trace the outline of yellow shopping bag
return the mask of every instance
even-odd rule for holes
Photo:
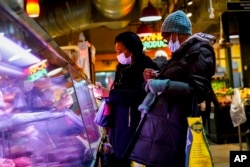
[[[138,163],[134,161],[131,162],[131,167],[147,167],[145,165]]]
[[[187,133],[186,150],[186,158],[185,167],[212,167],[214,166],[211,154],[203,126],[202,119],[201,117],[188,117],[188,129]]]

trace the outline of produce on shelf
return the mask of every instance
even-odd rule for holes
[[[216,90],[214,90],[214,92],[217,97],[217,99],[220,105],[224,106],[225,105],[230,105],[232,101],[232,97],[234,92],[233,89],[234,88],[227,88],[223,87],[223,88]]]
[[[243,88],[239,90],[242,98],[248,98],[249,100],[250,96],[250,88]]]
[[[220,105],[230,105],[232,101],[234,93],[234,89],[230,87],[231,88],[223,88],[215,90],[214,91],[215,94],[217,98]],[[250,88],[239,88],[240,95],[242,100],[245,104],[250,104]]]
[[[223,89],[215,90],[214,91],[217,97],[218,96],[231,96],[235,93],[234,92],[233,88],[221,88]]]
[[[243,89],[239,89],[242,101],[246,104],[244,105],[249,105],[250,103],[250,88],[241,88]]]

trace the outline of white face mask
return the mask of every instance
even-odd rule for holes
[[[124,53],[122,53],[117,56],[118,62],[124,65],[129,64],[133,63],[132,62],[131,56],[127,57],[126,57]]]
[[[168,43],[168,46],[172,53],[179,49],[181,45],[180,44],[179,39],[178,41],[178,37],[177,35],[176,40],[173,44],[172,38],[172,34]]]

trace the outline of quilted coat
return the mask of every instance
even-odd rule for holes
[[[195,93],[198,102],[202,102],[209,93],[211,82],[211,78],[215,71],[215,55],[209,39],[206,34],[199,33],[192,36],[182,44],[181,48],[174,52],[172,58],[161,73],[159,77],[161,79],[169,79],[171,84],[164,90],[162,94],[158,96],[148,113],[144,116],[142,124],[141,124],[135,141],[132,145],[132,150],[129,155],[131,159],[149,166],[158,167],[184,167],[187,122],[186,117],[191,114],[193,93]]]
[[[110,90],[109,101],[111,103],[112,109],[111,113],[112,113],[113,126],[111,127],[109,137],[110,142],[114,149],[115,154],[117,159],[121,159],[125,152],[126,148],[135,132],[137,126],[140,120],[140,111],[138,111],[138,106],[143,100],[146,95],[146,93],[143,86],[144,84],[143,72],[145,68],[152,68],[156,70],[160,70],[159,69],[156,64],[152,61],[150,57],[144,55],[138,56],[138,57],[136,62],[130,65],[126,65],[118,64],[117,69],[115,74],[114,89]]]

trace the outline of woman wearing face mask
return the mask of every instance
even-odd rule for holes
[[[157,96],[157,97],[150,101],[144,100],[143,103],[147,110],[143,122],[140,126],[140,130],[136,138],[131,147],[130,158],[135,161],[147,165],[147,167],[184,167],[185,157],[185,150],[187,130],[187,116],[190,116],[192,109],[193,100],[195,97],[198,104],[210,96],[211,86],[211,80],[215,70],[215,54],[211,44],[215,41],[215,37],[210,35],[201,33],[193,34],[191,33],[192,27],[189,19],[184,12],[180,10],[168,15],[162,24],[162,29],[161,29],[163,38],[168,41],[168,46],[172,52],[172,57],[165,66],[157,78],[151,75],[153,69],[146,69],[144,72],[144,77],[147,82],[145,86],[146,91]]]
[[[116,69],[114,82],[111,90],[100,87],[94,88],[94,95],[104,98],[109,98],[109,102],[111,103],[112,109],[111,113],[112,113],[114,123],[109,132],[109,140],[114,149],[115,154],[116,158],[115,166],[120,167],[130,167],[130,160],[126,157],[123,156],[128,145],[133,135],[140,120],[140,115],[142,114],[138,110],[138,106],[143,100],[146,95],[144,88],[144,82],[143,72],[145,68],[151,68],[155,70],[159,70],[156,64],[152,61],[150,57],[146,56],[143,52],[143,46],[141,41],[139,37],[133,32],[127,31],[120,34],[116,36],[115,41],[115,50],[117,54],[118,65],[117,65]]]

